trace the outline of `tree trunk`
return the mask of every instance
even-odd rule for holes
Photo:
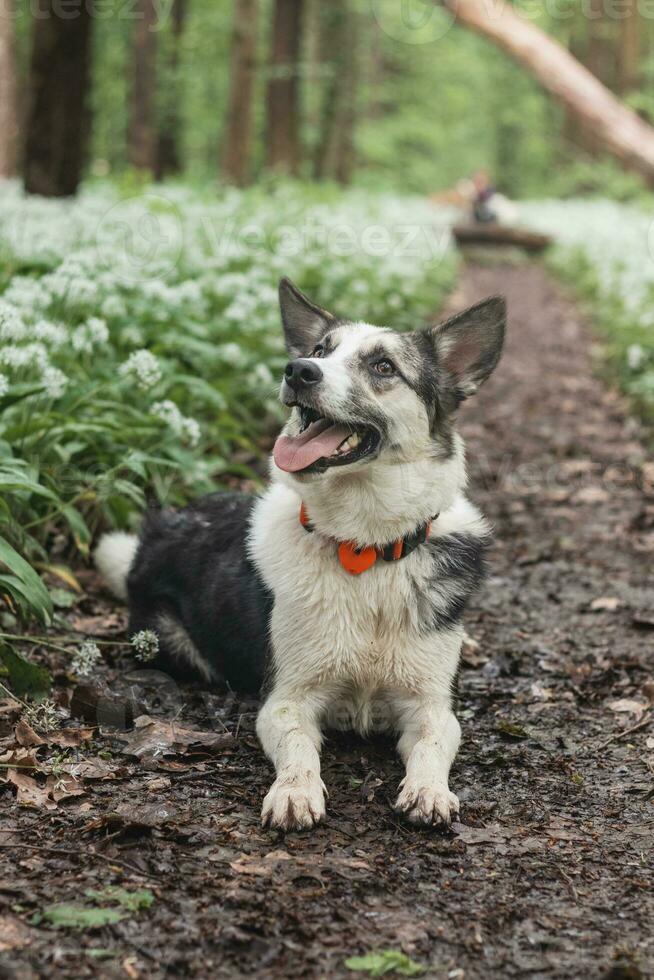
[[[18,120],[13,5],[12,0],[0,0],[0,179],[15,176],[17,165]]]
[[[240,187],[248,182],[250,171],[250,156],[252,137],[252,122],[253,100],[256,66],[258,0],[234,0],[234,15],[231,52],[229,97],[222,159],[225,178]]]
[[[157,180],[163,180],[167,175],[179,173],[182,169],[182,155],[180,146],[181,130],[181,121],[180,110],[181,96],[179,75],[180,51],[186,16],[186,0],[173,0],[171,11],[171,37],[169,43],[167,62],[167,83],[161,121],[158,130],[158,139],[155,174]]]
[[[625,0],[624,15],[620,22],[620,35],[618,51],[618,59],[617,82],[619,93],[625,94],[637,88],[639,83],[641,46],[641,27],[638,0]]]
[[[300,161],[299,132],[299,63],[303,0],[275,0],[273,17],[272,40],[266,103],[267,125],[266,150],[266,165],[270,168],[297,176]]]
[[[131,99],[127,141],[127,154],[130,165],[137,169],[154,173],[156,164],[156,131],[154,113],[154,100],[156,77],[156,17],[155,0],[139,0],[135,8],[136,19],[134,36]]]
[[[358,68],[355,13],[347,0],[334,0],[326,9],[327,22],[324,36],[326,61],[331,69],[324,99],[320,140],[317,148],[314,172],[318,179],[328,177],[346,185],[350,181],[354,160],[354,133]]]
[[[654,186],[654,129],[623,104],[564,48],[502,0],[489,3],[484,0],[436,0],[452,12],[457,22],[490,39],[525,67],[547,91],[569,108],[581,122],[592,125],[601,146],[620,160],[624,166],[641,174],[650,184]]]
[[[61,16],[61,4],[55,0],[43,0],[33,19],[27,102],[24,166],[25,190],[30,193],[59,197],[73,195],[78,188],[85,160],[90,124],[87,98],[89,90],[92,19],[89,4],[81,3],[70,18]]]

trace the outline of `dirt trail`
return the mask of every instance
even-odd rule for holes
[[[448,836],[405,828],[389,810],[401,773],[390,743],[330,737],[324,751],[324,777],[331,793],[328,822],[311,836],[281,837],[258,828],[260,799],[271,778],[252,731],[252,714],[186,691],[183,724],[238,730],[233,748],[208,761],[126,763],[122,776],[94,783],[89,793],[50,810],[8,808],[9,790],[4,792],[0,898],[15,930],[47,902],[78,899],[86,889],[110,883],[151,888],[157,898],[149,910],[93,933],[55,932],[43,924],[30,927],[31,947],[0,952],[0,976],[114,977],[353,977],[343,959],[372,948],[402,949],[438,979],[648,977],[654,956],[652,878],[654,726],[646,723],[653,686],[654,593],[645,581],[654,551],[654,489],[638,470],[645,457],[635,424],[624,418],[620,402],[591,376],[587,337],[579,315],[536,265],[467,269],[452,304],[458,307],[495,292],[508,294],[511,327],[507,352],[495,378],[464,410],[462,428],[468,439],[472,494],[497,526],[489,581],[466,620],[480,648],[467,654],[460,685],[463,743],[451,780],[463,803],[460,832]],[[113,958],[92,960],[83,950],[91,945],[111,950]],[[645,721],[627,737],[613,737]]]

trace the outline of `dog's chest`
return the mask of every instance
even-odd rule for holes
[[[379,559],[373,567],[358,575],[350,575],[338,562],[336,543],[316,534],[309,534],[294,520],[281,519],[262,521],[255,529],[251,541],[252,554],[275,598],[272,633],[276,666],[286,670],[297,670],[298,676],[310,674],[318,681],[340,681],[369,689],[399,685],[414,685],[418,673],[416,659],[423,644],[417,592],[426,555],[414,554],[400,561],[387,563]]]

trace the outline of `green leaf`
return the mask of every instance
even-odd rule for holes
[[[130,911],[137,911],[151,906],[154,901],[154,894],[148,889],[129,891],[119,886],[108,886],[99,890],[89,889],[84,892],[86,896],[100,902],[111,901],[115,902]]]
[[[19,697],[26,695],[38,696],[48,693],[52,686],[52,677],[45,668],[31,663],[18,654],[11,646],[4,641],[0,640],[0,661],[4,668],[3,672],[7,678],[8,684],[14,694]]]
[[[53,610],[51,600],[47,590],[37,573],[33,569],[4,538],[0,537],[0,563],[5,565],[16,579],[21,583],[21,591],[30,607],[30,611],[41,619],[46,625],[50,622]]]
[[[64,903],[58,903],[48,906],[43,910],[42,917],[57,928],[92,929],[119,922],[127,916],[127,912],[118,908],[96,908]]]
[[[379,977],[393,972],[405,976],[416,976],[425,972],[426,967],[412,960],[405,954],[400,951],[388,950],[380,950],[371,952],[361,957],[351,957],[345,961],[345,966],[352,971],[366,972],[373,977]]]
[[[60,588],[54,588],[50,590],[51,599],[56,608],[70,608],[75,604],[79,597],[74,593],[66,589]]]
[[[496,726],[497,730],[510,738],[519,740],[526,739],[530,736],[529,735],[525,728],[520,725],[503,720],[500,720]]]

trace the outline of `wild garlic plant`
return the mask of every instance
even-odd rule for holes
[[[46,622],[53,609],[34,565],[65,560],[87,554],[97,526],[128,526],[136,522],[149,497],[172,504],[215,489],[228,475],[251,477],[265,431],[277,425],[281,416],[276,387],[284,357],[276,292],[279,277],[289,275],[320,302],[350,314],[401,327],[418,325],[438,308],[453,279],[456,263],[450,240],[451,215],[423,201],[357,191],[347,193],[290,185],[206,194],[171,184],[126,199],[110,185],[89,185],[76,200],[62,201],[25,197],[16,183],[0,185],[0,592],[21,615],[37,614]]]

